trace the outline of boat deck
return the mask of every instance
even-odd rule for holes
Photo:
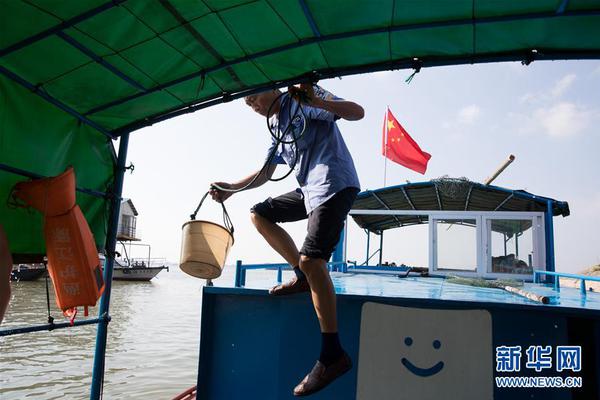
[[[391,399],[442,398],[515,400],[537,398],[557,400],[572,400],[576,398],[598,398],[600,375],[600,353],[596,344],[600,342],[600,293],[589,292],[583,297],[577,288],[563,287],[558,291],[544,285],[527,283],[523,289],[552,298],[550,304],[542,304],[499,289],[483,288],[450,283],[439,277],[400,277],[396,274],[333,272],[332,277],[338,297],[338,325],[345,348],[356,367],[322,392],[313,395],[313,399]],[[282,297],[269,297],[267,289],[277,281],[277,271],[248,271],[245,287],[228,286],[217,280],[212,287],[203,287],[202,322],[198,382],[198,398],[244,398],[249,392],[262,399],[293,399],[291,390],[315,362],[321,339],[310,296],[304,294]],[[529,346],[574,346],[585,350],[581,372],[575,373],[584,381],[584,390],[530,389],[514,389],[497,387],[494,378],[511,375],[495,371],[496,348],[519,345],[524,353]],[[443,370],[425,378],[405,365],[404,358],[424,367],[443,363]],[[552,370],[544,373],[566,379],[572,372]],[[524,367],[516,376],[536,376],[537,372]],[[292,275],[286,270],[283,281]]]
[[[549,297],[551,303],[543,304],[500,289],[477,287],[451,283],[440,277],[416,277],[412,276],[401,278],[396,274],[370,273],[359,272],[337,273],[333,272],[332,279],[337,293],[354,295],[391,298],[405,298],[431,300],[441,300],[484,303],[495,303],[590,310],[600,310],[600,293],[588,291],[586,296],[582,296],[579,289],[570,287],[562,287],[557,291],[551,286],[541,284],[525,283],[522,289],[535,294]],[[260,273],[249,272],[245,288],[233,288],[238,290],[257,289],[267,289],[275,285],[275,273],[268,271]],[[214,285],[219,286],[218,280]]]

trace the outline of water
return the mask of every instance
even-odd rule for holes
[[[110,308],[112,319],[109,328],[104,393],[105,399],[168,399],[196,384],[199,343],[202,281],[185,275],[175,266],[171,266],[170,272],[163,271],[150,282],[113,282]],[[0,399],[89,399],[96,331],[96,324],[54,331],[24,334],[0,338]],[[2,328],[45,323],[47,319],[45,285],[44,278],[34,282],[12,282],[13,296]],[[233,282],[234,267],[227,267],[218,283],[229,284]],[[51,297],[51,312],[56,322],[63,321],[62,314]],[[90,308],[90,316],[96,316],[98,311]]]

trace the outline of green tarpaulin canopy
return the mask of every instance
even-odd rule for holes
[[[44,176],[56,175],[72,164],[76,170],[78,187],[109,193],[116,163],[111,138],[170,117],[243,96],[254,91],[305,80],[381,70],[485,62],[519,60],[527,63],[538,60],[600,58],[600,0],[321,0],[136,0],[122,1],[0,0],[0,198],[6,199],[14,183],[24,178],[9,167]],[[44,252],[40,216],[31,211],[0,206],[0,219],[10,238],[12,252],[19,254],[40,254]],[[105,244],[107,199],[80,192],[77,199],[91,226],[100,248]]]

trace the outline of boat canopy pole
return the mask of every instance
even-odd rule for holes
[[[18,175],[32,179],[37,179],[46,178],[46,176],[41,175],[4,164],[0,163],[0,170],[1,170]],[[78,187],[76,187],[76,191],[100,198],[108,198],[107,193],[90,189]]]
[[[382,261],[383,241],[384,231],[381,231],[380,237],[379,254],[379,266],[381,266],[383,265]]]
[[[87,325],[98,323],[108,318],[104,315],[101,315],[99,318],[87,319],[75,321],[71,324],[70,322],[57,323],[53,323],[21,327],[5,329],[6,330],[0,330],[0,337],[4,336],[8,336],[20,334],[43,331],[49,331]]]
[[[125,166],[130,132],[126,132],[120,138],[117,162],[114,178],[114,191],[111,200],[110,213],[106,243],[106,258],[104,268],[104,273],[105,289],[100,304],[99,316],[106,314],[107,318],[99,323],[97,331],[90,400],[99,400],[103,386],[108,323],[110,319],[109,309],[112,279],[117,239],[116,240],[123,183],[126,166]]]
[[[554,243],[553,220],[553,200],[547,200],[547,209],[545,215],[545,221],[546,263],[546,270],[551,272],[555,272],[555,264]],[[549,283],[554,283],[555,278],[557,280],[559,279],[553,275],[547,275],[546,278]]]

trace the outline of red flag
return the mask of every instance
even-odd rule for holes
[[[382,154],[386,157],[395,162],[419,173],[424,174],[427,168],[427,164],[432,155],[421,150],[417,143],[414,141],[393,115],[389,109],[387,109],[384,121]]]

